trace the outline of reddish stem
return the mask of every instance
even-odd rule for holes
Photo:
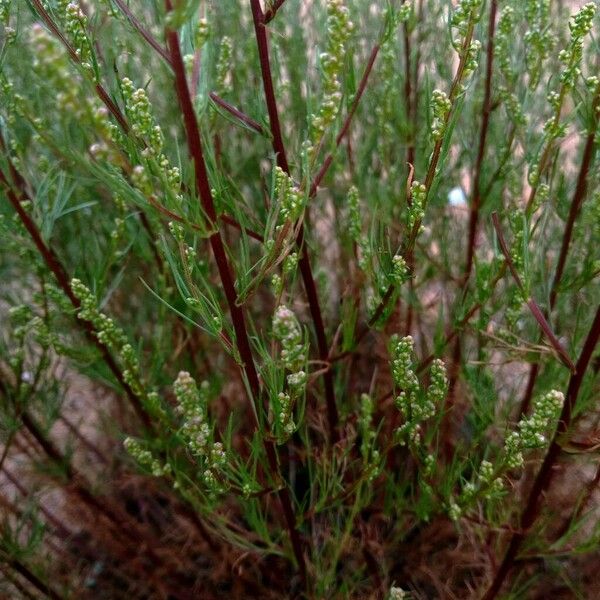
[[[467,256],[464,277],[465,283],[469,279],[473,265],[479,216],[482,201],[481,190],[481,174],[486,145],[487,137],[492,106],[491,88],[494,52],[494,38],[497,7],[497,0],[492,0],[489,14],[486,56],[486,66],[484,90],[484,97],[482,109],[482,120],[473,179],[473,196],[471,206],[469,222],[469,235],[467,245]]]
[[[261,125],[241,111],[221,98],[214,92],[210,92],[209,96],[212,101],[242,122],[263,136],[264,131]]]
[[[171,59],[167,51],[162,46],[142,24],[138,20],[123,0],[114,0],[115,3],[127,18],[131,24],[138,32],[145,41],[169,64]]]
[[[365,90],[376,59],[380,49],[380,45],[376,44],[373,48],[370,54],[351,106],[339,131],[336,137],[336,151],[348,133],[354,116]],[[316,194],[321,183],[328,171],[333,161],[333,154],[329,153],[314,178],[309,191],[309,198],[313,198]]]
[[[272,137],[272,143],[278,166],[290,177],[290,171],[282,136],[270,64],[268,43],[264,15],[261,9],[259,0],[250,0],[251,5],[263,84]],[[301,253],[299,265],[315,330],[319,355],[319,359],[326,364],[328,363],[329,347],[326,334],[316,286],[313,275],[307,246],[304,239],[304,227],[300,225],[296,241]],[[327,369],[323,374],[330,439],[335,444],[339,439],[338,424],[339,418],[335,398],[334,381],[332,369]]]
[[[79,300],[72,291],[70,284],[70,279],[65,269],[53,249],[43,241],[41,234],[36,224],[23,207],[20,200],[14,192],[4,173],[0,169],[0,183],[4,185],[7,197],[33,241],[48,268],[53,274],[58,284],[75,309],[79,310],[81,305]],[[122,373],[107,347],[97,338],[95,326],[87,320],[77,319],[82,326],[87,337],[99,350],[104,361],[121,387],[125,392],[138,417],[147,430],[151,430],[152,426],[149,418],[142,406],[141,400],[135,393],[129,384],[125,381]]]
[[[526,299],[526,303],[535,319],[538,323],[542,331],[563,362],[571,371],[575,371],[575,365],[562,345],[552,330],[543,313],[534,299],[530,297]],[[510,253],[502,232],[498,216],[495,211],[492,215],[492,219],[500,247],[508,267],[520,291],[525,295],[525,290],[519,275],[511,258]]]
[[[521,516],[519,531],[511,535],[507,550],[490,586],[484,595],[482,600],[491,600],[497,596],[509,572],[514,565],[519,550],[528,532],[539,516],[542,497],[550,485],[554,472],[554,467],[561,451],[560,439],[567,433],[570,426],[573,412],[583,380],[594,350],[600,338],[600,306],[599,306],[577,362],[575,372],[571,375],[563,407],[559,419],[557,428],[547,453],[528,496],[524,511]]]
[[[580,211],[586,193],[589,174],[595,155],[595,139],[597,127],[597,121],[595,118],[593,127],[587,136],[579,171],[575,190],[572,198],[566,225],[563,234],[562,242],[556,269],[551,288],[549,299],[549,308],[545,315],[549,316],[555,306],[566,263],[568,253],[572,239],[575,221]],[[539,363],[533,363],[530,368],[526,390],[520,403],[519,415],[525,414],[529,408],[540,369]],[[597,96],[592,106],[594,116],[600,101],[600,96]]]
[[[266,24],[273,20],[276,15],[278,11],[282,6],[286,0],[273,0],[271,6],[268,10],[264,12],[263,17],[265,25]]]
[[[449,98],[452,103],[452,107],[445,117],[444,124],[447,126],[454,112],[454,102],[459,92],[460,86],[466,66],[468,54],[468,50],[470,46],[474,29],[474,23],[470,23],[467,33],[463,42],[459,64],[450,88]],[[437,172],[437,166],[440,159],[444,138],[435,142],[424,183],[426,190],[424,209],[427,203],[428,196]],[[374,312],[373,316],[369,321],[369,326],[375,324],[385,310],[389,301],[392,298],[395,286],[393,284],[388,287],[382,299]],[[414,247],[417,236],[421,226],[421,221],[417,220],[402,250],[401,254],[406,257],[410,255]]]
[[[250,388],[254,401],[258,402],[260,398],[260,384],[252,353],[242,308],[238,304],[233,279],[219,227],[205,164],[200,133],[186,78],[184,65],[177,32],[167,28],[166,35],[175,77],[175,87],[183,117],[189,151],[194,163],[196,185],[204,211],[215,232],[209,239],[228,305],[236,336],[236,345],[242,361],[242,367]],[[278,492],[300,574],[305,583],[306,572],[303,552],[296,524],[288,488],[283,483]],[[271,472],[280,479],[277,456],[274,443],[261,435]],[[172,10],[171,0],[165,0],[168,13]],[[256,428],[261,428],[255,411],[253,410]]]

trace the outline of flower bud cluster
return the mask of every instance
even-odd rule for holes
[[[216,87],[219,92],[224,95],[232,91],[232,79],[231,74],[232,68],[233,46],[231,38],[225,36],[221,39],[219,57],[216,69]]]
[[[424,217],[424,210],[427,194],[427,190],[425,185],[415,180],[411,185],[411,202],[407,209],[407,227],[411,232],[416,224],[421,222]]]
[[[292,371],[298,371],[306,363],[306,349],[303,339],[302,330],[294,312],[284,305],[280,305],[275,312],[272,325],[273,336],[281,343],[281,349],[280,357],[285,369]]]
[[[413,13],[413,0],[405,0],[397,10],[392,5],[388,5],[384,13],[385,25],[385,32],[383,38],[383,48],[390,46],[397,28],[400,23],[408,23]]]
[[[152,115],[150,103],[145,90],[141,88],[136,89],[132,81],[128,78],[122,78],[122,89],[128,115],[131,122],[131,129],[134,134],[142,138],[148,145],[147,149],[151,155],[158,155],[162,149],[163,141],[163,135],[160,126],[155,123]]]
[[[432,364],[430,375],[430,383],[427,392],[427,402],[434,406],[439,405],[446,396],[448,389],[448,381],[446,373],[446,369],[443,361],[439,359],[435,359]]]
[[[567,89],[573,88],[577,79],[581,74],[581,64],[583,53],[583,38],[591,31],[596,8],[595,3],[589,2],[582,7],[571,19],[569,23],[571,38],[569,45],[559,53],[559,59],[565,66],[560,78],[562,85]]]
[[[208,40],[210,36],[211,30],[207,18],[200,18],[197,25],[194,37],[194,44],[197,49],[201,48]]]
[[[390,339],[389,350],[391,358],[391,371],[395,386],[401,390],[395,399],[395,405],[404,418],[404,422],[395,432],[400,444],[404,446],[407,442],[416,446],[421,442],[421,423],[433,415],[436,407],[432,405],[420,393],[419,381],[413,369],[412,357],[414,342],[411,336],[400,338],[395,335]]]
[[[274,416],[275,432],[281,440],[290,436],[296,428],[293,418],[293,407],[295,399],[302,395],[306,386],[308,376],[304,370],[307,354],[307,350],[300,325],[294,313],[286,305],[280,305],[273,316],[272,329],[273,337],[281,344],[280,359],[283,366],[289,373],[286,378],[287,392],[279,392],[272,402],[271,408]]]
[[[91,44],[88,38],[86,29],[87,23],[87,18],[77,2],[71,2],[67,4],[65,11],[65,28],[69,39],[85,70],[92,70],[92,63]]]
[[[125,231],[125,219],[126,207],[125,203],[122,198],[119,194],[115,193],[113,196],[113,202],[120,216],[114,218],[113,223],[114,223],[114,227],[110,234],[111,239],[116,243],[122,238]]]
[[[432,92],[431,103],[431,109],[433,117],[431,127],[431,135],[435,141],[442,139],[446,128],[446,122],[452,106],[451,102],[447,95],[442,90],[436,89]]]
[[[327,32],[328,36],[326,49],[320,56],[320,60],[323,76],[322,82],[323,96],[318,112],[310,115],[310,120],[313,144],[316,146],[325,133],[327,129],[336,119],[342,97],[342,85],[340,81],[340,75],[343,69],[346,44],[354,28],[352,21],[350,20],[348,8],[343,4],[343,0],[327,0]]]
[[[517,430],[510,432],[505,441],[506,464],[511,468],[519,468],[524,464],[523,451],[526,450],[546,447],[548,443],[548,431],[554,429],[564,401],[564,395],[560,392],[553,390],[534,401],[532,415],[522,418],[517,425]]]
[[[414,342],[411,336],[400,338],[395,334],[390,340],[389,349],[391,357],[391,370],[393,379],[396,386],[404,391],[411,391],[416,392],[419,388],[419,383],[412,364],[412,355],[414,346]]]
[[[362,271],[367,272],[371,263],[372,254],[368,238],[362,234],[362,221],[360,211],[360,202],[358,190],[354,185],[349,189],[347,197],[349,214],[348,217],[348,230],[351,238],[360,250],[358,258],[358,266]]]
[[[467,34],[469,26],[479,20],[480,16],[480,9],[482,4],[482,0],[461,0],[451,16],[451,23],[452,27],[458,30],[459,35],[463,37]],[[456,49],[460,48],[462,42],[459,40],[455,40],[454,45]]]
[[[0,23],[6,27],[8,25],[10,16],[11,0],[0,0]]]
[[[363,393],[360,398],[360,410],[358,422],[361,438],[361,455],[368,471],[369,480],[373,480],[378,475],[378,465],[380,457],[380,453],[378,449],[374,447],[374,443],[376,436],[376,432],[373,427],[373,415],[374,407],[373,400],[369,394]]]
[[[98,311],[96,296],[78,279],[71,279],[71,289],[80,302],[80,307],[78,311],[78,318],[89,322],[94,326],[95,334],[100,343],[116,352],[119,359],[124,368],[122,373],[124,381],[130,386],[136,395],[143,395],[143,390],[140,381],[140,366],[136,353],[127,338],[123,330],[114,323],[113,319]]]
[[[407,22],[410,18],[412,14],[413,10],[413,4],[412,0],[405,0],[399,8],[398,10],[397,17],[399,22]]]
[[[449,517],[452,521],[457,522],[461,517],[463,512],[460,506],[454,501],[449,502],[447,509]]]
[[[513,237],[513,243],[510,249],[510,257],[518,273],[522,273],[525,265],[524,245],[525,227],[525,221],[522,214],[517,211],[512,211],[509,219]],[[532,170],[529,174],[530,183],[533,186],[538,184],[536,172]]]
[[[362,233],[362,221],[360,211],[360,202],[358,189],[353,185],[349,190],[347,196],[348,209],[349,233],[352,239],[357,243],[360,241]]]
[[[435,360],[431,370],[431,382],[427,391],[421,390],[419,382],[412,365],[412,358],[414,343],[411,336],[400,338],[394,335],[390,341],[389,350],[391,358],[391,369],[395,387],[401,390],[395,399],[395,405],[401,413],[404,419],[404,423],[395,432],[400,444],[420,445],[422,440],[422,424],[435,415],[437,407],[444,398],[447,392],[447,382],[446,371],[442,361]]]
[[[556,42],[555,37],[549,26],[550,22],[550,0],[526,0],[525,5],[525,16],[529,28],[526,32],[524,37],[526,45],[526,64],[530,79],[530,88],[536,88],[539,81],[542,70],[543,61],[549,56]]]
[[[283,285],[284,283],[282,277],[278,273],[274,273],[271,278],[271,284],[273,291],[274,297],[278,297],[282,294],[283,290]]]
[[[34,23],[29,30],[29,37],[34,56],[32,65],[35,72],[39,75],[40,79],[51,85],[55,92],[55,96],[58,106],[62,112],[80,117],[84,115],[85,103],[82,103],[73,80],[73,74],[70,69],[68,57],[64,49],[49,33],[40,23]]]
[[[207,410],[209,385],[207,381],[202,382],[199,390],[195,381],[188,372],[181,371],[174,383],[173,387],[177,402],[177,412],[182,418],[182,426],[180,431],[188,449],[193,456],[203,458],[203,469],[211,472],[220,470],[226,462],[226,456],[222,443],[212,441],[212,431],[208,421]],[[213,479],[210,475],[208,477],[212,485]]]
[[[515,74],[512,64],[513,46],[515,31],[515,12],[512,6],[505,6],[502,10],[498,22],[498,30],[494,40],[494,53],[501,72],[507,82],[512,82],[514,78]]]
[[[289,394],[281,391],[277,396],[276,400],[273,404],[273,411],[276,421],[276,433],[280,431],[279,439],[283,441],[293,434],[296,428],[296,425],[293,419],[293,402]]]
[[[501,100],[503,102],[509,117],[515,125],[524,126],[528,123],[528,119],[523,110],[520,102],[516,95],[508,90],[505,86],[499,86],[498,92]]]
[[[399,587],[394,587],[394,586],[390,588],[389,595],[389,600],[409,600],[409,595],[406,591]]]
[[[286,256],[283,262],[282,270],[284,275],[288,276],[294,273],[297,267],[299,259],[299,256],[297,252],[292,252]]]
[[[396,254],[392,259],[392,271],[390,275],[390,279],[394,285],[400,285],[405,282],[408,278],[409,273],[407,264],[404,258],[400,254]]]
[[[458,502],[459,506],[463,507],[467,506],[479,496],[485,499],[490,499],[502,492],[504,488],[504,482],[501,477],[496,476],[496,471],[493,464],[487,460],[482,460],[478,470],[473,481],[467,482],[463,487]]]
[[[124,440],[124,446],[126,450],[139,465],[147,469],[156,477],[166,476],[171,473],[171,469],[169,463],[162,463],[153,455],[151,451],[143,447],[143,445],[137,440],[129,437]]]
[[[152,184],[150,178],[146,169],[143,165],[137,165],[132,169],[131,176],[131,182],[133,186],[141,191],[145,195],[150,195],[152,191]]]
[[[478,62],[479,56],[481,49],[481,42],[478,40],[473,40],[470,44],[467,51],[467,55],[465,61],[465,65],[463,73],[463,78],[467,78],[477,69],[479,64]]]
[[[301,215],[305,205],[305,195],[294,185],[293,181],[279,166],[275,166],[274,197],[279,205],[279,217],[280,223],[284,222],[288,220],[294,221],[298,219]]]

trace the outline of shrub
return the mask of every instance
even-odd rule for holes
[[[404,598],[593,596],[599,536],[596,492],[600,471],[594,456],[598,437],[600,171],[595,161],[600,100],[596,4],[567,7],[547,0],[357,1],[146,1],[2,0],[0,143],[2,314],[0,360],[2,507],[0,582],[7,597],[94,598]]]

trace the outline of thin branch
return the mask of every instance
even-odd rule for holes
[[[38,250],[48,268],[53,274],[59,286],[77,311],[80,309],[81,303],[72,291],[68,274],[52,247],[45,243],[37,226],[33,220],[23,207],[20,199],[16,195],[4,173],[0,169],[0,183],[5,187],[6,195]],[[125,380],[121,371],[106,345],[102,343],[96,334],[96,330],[93,324],[87,320],[77,319],[83,328],[86,336],[99,350],[104,361],[121,387],[125,392],[136,414],[147,430],[151,430],[152,426],[149,417],[143,408],[141,400]]]
[[[460,90],[460,86],[465,70],[474,29],[474,23],[470,21],[462,46],[460,60],[453,80],[451,86],[450,92],[448,97],[452,104],[452,108],[446,115],[444,123],[447,126],[454,113],[456,98]],[[426,191],[423,209],[425,209],[430,191],[437,172],[437,168],[441,155],[444,139],[442,138],[435,143],[430,160],[424,183]],[[386,291],[368,323],[371,328],[383,314],[394,293],[395,286],[391,284]],[[419,231],[421,226],[421,220],[417,220],[400,254],[405,257],[409,256],[413,249]]]
[[[115,0],[115,2],[134,28],[149,45],[153,49],[163,58],[169,67],[172,68],[171,58],[168,52],[144,26],[140,22],[123,0]],[[238,109],[231,105],[221,98],[214,92],[210,92],[209,97],[213,102],[256,131],[260,134],[265,134],[261,125]],[[196,59],[195,66],[199,68],[199,63]]]
[[[138,20],[123,0],[114,0],[115,3],[127,18],[132,26],[151,47],[170,65],[171,61],[169,54],[162,46],[142,24]]]
[[[263,136],[265,132],[263,128],[260,124],[232,105],[230,104],[220,97],[214,92],[210,92],[209,96],[212,101],[235,117],[240,121]]]
[[[371,51],[357,90],[350,108],[340,129],[336,137],[336,151],[348,133],[354,116],[365,90],[376,59],[380,49],[380,45],[376,44]],[[309,191],[309,198],[313,198],[316,194],[321,183],[332,163],[334,158],[333,154],[329,153],[314,178]]]
[[[526,537],[527,533],[538,518],[541,507],[541,501],[553,478],[555,464],[561,452],[560,440],[568,432],[581,386],[595,348],[600,338],[600,305],[585,341],[574,372],[570,378],[568,388],[556,431],[527,499],[525,507],[520,520],[520,527],[521,533],[516,533],[511,536],[506,553],[491,583],[482,600],[492,600],[497,597],[509,572],[513,567],[519,550]]]
[[[282,136],[270,64],[266,25],[259,0],[250,0],[258,51],[264,91],[272,137],[272,143],[278,165],[289,177],[290,171]],[[329,354],[329,348],[315,281],[313,276],[307,244],[304,239],[304,228],[300,223],[296,240],[297,245],[300,250],[299,266],[314,326],[320,361],[327,362]],[[330,439],[334,443],[339,440],[338,424],[339,417],[335,399],[335,394],[333,373],[331,369],[327,369],[323,374]]]
[[[562,345],[552,330],[540,308],[533,298],[527,297],[526,303],[535,319],[538,323],[542,331],[565,365],[574,373],[575,365]],[[511,258],[510,253],[502,232],[501,227],[497,213],[495,211],[492,215],[493,224],[497,234],[500,247],[508,267],[520,291],[525,295],[525,289],[518,273]]]
[[[595,155],[595,139],[597,127],[597,118],[594,118],[594,124],[587,137],[582,157],[575,190],[571,202],[566,224],[563,235],[558,261],[549,296],[549,306],[547,316],[553,311],[557,300],[560,287],[573,234],[575,221],[580,211],[586,193],[589,174]],[[525,414],[529,408],[540,369],[540,365],[538,362],[531,364],[526,389],[520,404],[519,415]],[[597,95],[592,105],[594,117],[596,116],[598,105],[600,101],[600,95]]]
[[[176,31],[167,28],[166,36],[175,78],[175,85],[177,96],[183,116],[188,146],[194,165],[196,187],[205,213],[215,231],[209,239],[225,294],[236,335],[236,344],[242,363],[242,368],[248,382],[253,400],[258,403],[261,395],[260,384],[247,332],[243,310],[238,304],[232,274],[219,228],[204,158],[200,133],[186,78],[185,69],[180,47],[179,37]],[[272,474],[278,478],[281,484],[278,494],[286,522],[294,553],[302,579],[306,580],[306,569],[299,535],[296,526],[291,500],[288,489],[280,475],[276,450],[273,442],[261,436]],[[171,0],[165,0],[167,12],[172,10]],[[257,413],[253,410],[256,428],[260,428]]]
[[[488,27],[486,58],[486,66],[484,90],[484,98],[482,108],[482,119],[476,160],[474,169],[473,182],[473,196],[471,204],[469,222],[469,235],[467,245],[467,256],[464,277],[465,283],[469,279],[473,265],[480,209],[482,204],[481,183],[481,176],[491,112],[492,112],[492,79],[494,48],[494,40],[497,6],[497,0],[491,0]]]
[[[286,0],[273,0],[269,9],[265,11],[263,15],[264,23],[267,24],[274,19],[278,11],[282,6]]]
[[[31,0],[35,6],[40,16],[47,26],[61,42],[66,49],[73,62],[81,67],[81,59],[75,50],[54,22],[52,18],[45,8],[40,0]],[[105,89],[100,83],[96,82],[94,87],[98,96],[102,101],[118,123],[121,128],[125,133],[129,133],[129,126],[124,115]]]

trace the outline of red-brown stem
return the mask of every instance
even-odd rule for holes
[[[573,373],[576,367],[564,348],[552,330],[539,306],[533,298],[527,297],[526,303],[532,314],[538,323],[543,333],[557,353],[561,360]],[[524,294],[525,290],[511,257],[507,244],[504,238],[497,213],[495,211],[492,215],[492,220],[497,236],[499,244],[509,270],[518,288]]]
[[[542,496],[549,486],[554,474],[554,467],[561,451],[560,438],[569,431],[573,412],[583,380],[594,350],[600,338],[600,306],[599,306],[577,362],[575,371],[570,378],[564,403],[559,419],[557,428],[543,462],[528,496],[526,504],[520,520],[520,527],[518,532],[511,535],[507,550],[490,586],[484,595],[482,600],[492,600],[497,596],[509,572],[514,565],[517,554],[528,532],[537,519],[541,508]]]
[[[150,46],[170,65],[170,57],[167,51],[162,46],[142,24],[138,20],[123,0],[114,0],[115,3],[127,18],[133,27]]]
[[[468,53],[472,38],[475,24],[471,23],[468,29],[463,43],[460,61],[450,89],[449,98],[452,103],[452,108],[447,114],[445,120],[446,127],[454,112],[454,102],[459,91],[461,82],[465,71]],[[435,178],[444,140],[436,140],[431,156],[424,183],[426,190],[426,194],[423,208],[425,208],[431,187]],[[375,324],[385,310],[388,303],[393,295],[394,289],[393,284],[388,287],[382,299],[374,312],[373,316],[369,321],[369,326]],[[415,241],[421,226],[421,221],[417,220],[402,250],[401,254],[406,257],[410,255],[414,247]]]
[[[194,163],[196,186],[204,210],[214,231],[209,239],[228,305],[236,336],[236,345],[242,361],[242,367],[255,403],[259,403],[261,393],[258,375],[254,361],[244,318],[243,310],[238,304],[233,279],[219,227],[205,164],[200,133],[186,78],[184,65],[177,32],[167,28],[166,36],[175,78],[176,91],[183,117],[189,151]],[[306,579],[306,568],[299,534],[297,530],[290,495],[283,481],[278,493],[288,530],[293,550],[303,583]],[[262,438],[270,468],[274,476],[280,478],[277,455],[274,444],[263,436]],[[171,0],[165,0],[167,12],[172,10]],[[251,410],[258,430],[259,424],[256,412]]]
[[[38,12],[48,27],[64,46],[74,63],[81,65],[81,60],[76,51],[58,28],[40,0],[31,0]],[[95,83],[95,89],[97,94],[125,133],[129,132],[129,127],[123,114],[111,98],[106,90],[100,83]]]
[[[495,25],[497,8],[497,0],[491,0],[488,27],[486,58],[486,65],[481,127],[473,178],[473,193],[470,210],[466,265],[464,275],[464,282],[468,281],[472,270],[475,251],[477,231],[482,198],[481,193],[481,174],[486,145],[487,137],[492,106],[491,87],[493,66]]]
[[[336,137],[336,151],[348,133],[350,128],[351,123],[366,88],[367,83],[380,49],[380,45],[376,44],[373,48],[370,54],[351,106],[339,131]],[[334,156],[330,152],[326,157],[311,184],[309,192],[309,198],[313,198],[316,194],[321,183],[332,163]]]
[[[271,6],[268,10],[264,12],[264,16],[263,16],[265,24],[269,23],[276,15],[279,10],[286,0],[273,0]]]
[[[20,594],[19,598],[23,600],[38,600],[39,596],[33,594],[27,583],[21,581],[17,573],[14,573],[4,562],[0,561],[0,572],[4,577],[15,589]]]
[[[80,308],[80,302],[71,289],[69,276],[53,249],[43,241],[40,231],[34,221],[23,207],[20,200],[13,190],[4,173],[0,169],[0,183],[5,187],[6,195],[30,236],[48,268],[53,274],[58,284],[76,310]],[[104,361],[121,387],[125,392],[134,410],[146,429],[151,431],[152,427],[149,418],[142,406],[141,400],[135,393],[129,384],[124,379],[121,371],[108,349],[98,338],[93,324],[86,320],[76,319],[82,326],[87,337],[99,350]]]
[[[242,308],[237,305],[237,299],[233,279],[219,227],[205,164],[198,124],[189,92],[177,32],[168,30],[167,38],[175,76],[176,90],[183,116],[189,152],[194,163],[196,188],[199,194],[202,206],[208,218],[210,226],[216,231],[209,238],[230,312],[236,336],[236,342],[243,364],[243,369],[256,400],[260,394],[260,385],[258,375],[254,363]],[[171,3],[167,2],[168,10],[171,10]]]
[[[575,220],[580,211],[587,190],[588,176],[594,157],[596,147],[595,142],[596,130],[595,126],[588,134],[585,145],[577,181],[568,216],[564,232],[555,274],[552,285],[549,299],[550,311],[554,308],[557,299],[558,291],[564,271],[567,256],[572,239]],[[593,105],[594,116],[598,108],[598,100]]]
[[[262,135],[264,131],[261,125],[241,111],[224,100],[214,92],[210,92],[209,97],[216,104],[225,110],[258,133]]]
[[[259,0],[250,0],[253,18],[263,84],[272,138],[272,143],[278,166],[290,177],[290,171],[282,136],[270,64],[266,24]],[[316,286],[313,275],[307,245],[304,239],[304,228],[300,225],[296,241],[301,254],[299,262],[299,266],[314,326],[320,360],[326,364],[329,356],[329,346],[326,334]],[[328,368],[323,374],[330,441],[335,444],[339,439],[338,424],[339,418],[335,398],[333,370]]]
[[[153,49],[165,60],[169,67],[172,67],[171,58],[167,51],[145,27],[140,22],[135,16],[123,0],[114,0],[119,8],[128,19],[133,27],[150,46]],[[261,125],[241,111],[228,103],[214,92],[210,92],[209,96],[213,102],[259,133],[264,135],[264,131]],[[200,67],[199,54],[195,59],[192,86],[192,90],[196,90]]]
[[[558,261],[549,296],[549,308],[545,315],[549,316],[555,307],[561,282],[565,267],[568,253],[572,239],[575,221],[580,211],[587,189],[589,172],[594,159],[595,151],[595,138],[598,120],[594,119],[594,126],[587,136],[579,171],[576,186],[571,203],[563,236]],[[540,367],[539,363],[533,363],[530,368],[526,390],[520,403],[519,415],[525,414],[529,408]],[[593,105],[593,114],[596,115],[596,110],[600,99],[598,95]]]

